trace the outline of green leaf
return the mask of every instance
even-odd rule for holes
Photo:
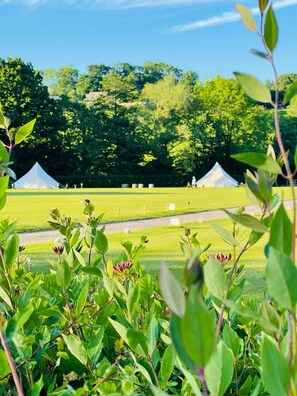
[[[246,194],[251,203],[252,203],[257,206],[259,206],[264,200],[261,194],[260,193],[258,185],[256,180],[253,174],[247,169],[245,176],[245,186]]]
[[[240,4],[236,3],[234,5],[241,17],[243,23],[246,28],[254,32],[257,32],[257,25],[255,19],[253,18],[252,13],[250,9]]]
[[[195,363],[191,360],[187,352],[183,343],[181,331],[181,318],[173,313],[172,313],[171,317],[170,326],[170,331],[171,339],[176,351],[179,358],[186,366],[186,367],[191,368],[195,373],[196,367]]]
[[[82,267],[81,270],[82,272],[92,275],[99,277],[101,277],[101,270],[100,272],[99,268],[90,266],[85,266],[87,267]]]
[[[250,391],[253,381],[253,380],[250,374],[240,388],[238,392],[238,395],[243,396],[249,395],[251,394]]]
[[[134,285],[132,289],[129,291],[127,301],[127,308],[130,316],[133,316],[138,305],[140,296],[140,285],[138,281],[134,284]]]
[[[161,263],[160,273],[159,278],[160,289],[165,300],[169,307],[172,312],[181,317],[185,314],[185,299],[184,294],[181,288],[179,283],[168,269],[164,263]]]
[[[20,127],[17,132],[15,138],[15,144],[19,144],[20,143],[24,140],[32,133],[36,120],[37,119],[34,119],[32,120],[26,124]]]
[[[263,339],[261,350],[262,364],[262,379],[264,384],[268,391],[271,396],[287,396],[289,393],[290,384],[289,369],[289,365],[288,360],[284,357],[274,341],[268,336],[264,334]]]
[[[263,52],[256,49],[251,49],[250,51],[252,54],[257,56],[261,58],[269,61],[269,58],[267,54]]]
[[[75,257],[75,258],[77,261],[81,266],[81,267],[85,267],[86,265],[85,259],[83,257],[76,249],[73,249],[73,253]]]
[[[0,177],[0,196],[2,196],[6,191],[8,187],[9,181],[9,176],[3,176],[5,177]]]
[[[148,341],[146,337],[142,332],[132,329],[127,329],[127,334],[128,344],[133,351],[138,354],[142,356],[148,356]]]
[[[9,296],[8,295],[4,289],[0,286],[0,297],[12,310],[13,308],[13,306]]]
[[[244,318],[244,322],[252,322],[257,324],[260,328],[266,330],[264,331],[274,332],[275,330],[275,325],[267,320],[267,317],[262,316],[261,312],[256,311],[252,310],[241,304],[238,304],[231,300],[225,300],[225,304],[234,311],[234,313],[238,314],[238,316]]]
[[[3,195],[0,195],[0,210],[3,209],[6,204],[7,196],[5,192]]]
[[[168,396],[170,395],[159,388],[153,385],[150,385],[152,392],[154,396]]]
[[[7,150],[4,146],[2,142],[0,142],[0,164],[9,162],[9,155]]]
[[[291,100],[297,93],[297,81],[294,81],[287,89],[284,98],[283,103],[284,105],[291,101]]]
[[[109,319],[109,320],[112,325],[117,332],[127,345],[129,345],[129,341],[127,335],[127,333],[128,329],[121,324],[114,320],[110,318]]]
[[[82,342],[77,336],[73,334],[67,335],[62,334],[62,336],[65,342],[67,347],[73,356],[78,360],[85,366],[87,367],[88,359],[87,352]]]
[[[262,196],[264,199],[266,204],[270,202],[272,197],[272,182],[271,175],[266,171],[262,169],[258,169],[258,183],[259,191]]]
[[[255,204],[260,206],[261,203],[265,203],[265,199],[264,198],[260,192],[259,186],[258,186],[257,182],[254,181],[254,178],[251,178],[248,174],[245,174],[245,178],[246,192],[249,199]]]
[[[242,340],[234,330],[226,323],[225,322],[222,334],[223,340],[226,346],[231,349],[236,359],[239,356],[242,350],[243,345],[243,341]]]
[[[23,327],[30,317],[34,310],[34,309],[33,305],[29,304],[27,306],[15,313],[13,317],[9,319],[7,323],[6,332],[6,339],[9,341],[18,330],[22,327]]]
[[[170,344],[166,349],[163,355],[163,357],[161,363],[160,374],[161,382],[164,388],[167,388],[167,384],[173,370],[176,358],[176,354],[172,344]]]
[[[282,172],[280,167],[278,163],[272,157],[272,156],[261,153],[253,152],[244,152],[246,153],[241,153],[232,155],[230,156],[240,162],[253,166],[253,167],[262,169],[270,173],[275,174],[281,174]]]
[[[11,373],[11,369],[5,352],[3,351],[5,350],[0,349],[0,363],[1,361],[0,368],[0,376],[1,378],[6,376],[7,375]],[[0,383],[1,385],[1,381]]]
[[[215,347],[215,328],[213,320],[196,287],[192,287],[190,290],[187,303],[185,315],[181,320],[181,328],[182,342],[187,353],[191,360],[195,362],[198,367],[205,367],[212,354]]]
[[[268,231],[267,227],[261,222],[256,218],[250,215],[246,214],[239,214],[241,215],[234,214],[228,211],[229,210],[222,209],[233,221],[243,226],[251,229],[258,232],[262,232],[264,233]]]
[[[64,289],[66,289],[70,286],[71,280],[71,270],[69,266],[65,260],[62,260],[62,261],[59,265],[56,275],[56,281],[58,285],[59,286]]]
[[[132,357],[135,362],[137,366],[137,368],[144,377],[151,385],[155,385],[156,383],[155,377],[151,367],[148,361],[140,358],[135,358],[132,354]]]
[[[79,316],[83,310],[87,299],[89,288],[89,286],[87,282],[79,294],[79,295],[76,302],[76,316],[78,320],[79,318]]]
[[[201,386],[197,377],[197,376],[192,374],[189,370],[185,368],[179,359],[177,359],[177,365],[178,369],[182,372],[185,378],[188,382],[191,387],[192,391],[194,396],[202,396],[202,394],[200,390],[200,386]],[[195,370],[191,370],[194,372],[195,372]]]
[[[265,332],[272,336],[276,334],[280,331],[281,327],[281,320],[279,315],[275,308],[266,300],[264,299],[262,303],[261,302],[260,312],[261,316],[269,323],[269,328],[264,328]]]
[[[292,224],[290,220],[282,202],[275,214],[271,225],[269,245],[273,247],[279,251],[289,256],[291,255],[292,249]]]
[[[220,341],[217,346],[208,363],[205,369],[205,377],[208,388],[212,396],[223,396],[227,390],[232,380],[234,371],[233,359],[233,354],[231,350],[225,345],[223,341]]]
[[[247,308],[241,304],[238,304],[231,300],[225,300],[225,304],[229,307],[236,313],[241,317],[242,317],[249,320],[250,321],[254,321],[259,322],[261,319],[261,317],[258,312],[256,312],[248,308]]]
[[[249,240],[249,245],[252,246],[256,244],[262,237],[264,234],[264,232],[261,232],[253,231],[250,233]]]
[[[292,310],[297,302],[297,290],[296,286],[297,282],[297,269],[292,261],[290,257],[270,246],[269,250],[268,261],[265,273],[267,285],[269,291],[272,296],[277,302],[281,306],[287,309]]]
[[[14,265],[19,253],[19,237],[16,233],[10,239],[7,244],[4,251],[4,262],[9,271],[13,271],[14,273]]]
[[[108,242],[107,238],[102,232],[98,231],[97,230],[94,240],[94,245],[97,252],[97,253],[101,254],[105,254],[108,250]]]
[[[0,106],[0,128],[3,128],[4,124],[4,115],[2,111],[2,109]]]
[[[271,103],[271,94],[268,88],[263,84],[255,77],[251,75],[243,73],[235,72],[234,73],[234,74],[237,80],[241,87],[249,97],[253,99],[258,102],[265,103]]]
[[[93,330],[90,339],[88,340],[87,353],[90,360],[92,364],[96,364],[98,361],[100,357],[103,347],[104,327],[102,326],[96,331]]]
[[[29,396],[39,396],[44,384],[43,379],[43,373],[40,378],[34,385],[30,391],[29,394]]]
[[[267,11],[265,20],[264,29],[264,38],[267,46],[271,52],[273,52],[277,44],[278,38],[278,26],[276,18],[273,10],[272,5],[270,5]]]
[[[223,298],[225,294],[227,284],[226,281],[226,276],[225,271],[223,267],[215,258],[211,257],[207,262],[204,267],[204,276],[205,282],[209,290],[215,297],[219,298]]]
[[[147,332],[148,346],[148,354],[152,356],[156,346],[159,334],[159,325],[157,320],[154,316],[150,321]]]
[[[80,228],[77,228],[70,240],[71,246],[73,246],[77,243],[80,236]]]
[[[1,114],[0,123],[0,128],[6,129],[4,128],[9,128],[9,127],[11,123],[11,122],[10,118],[7,117],[3,115],[3,113]]]
[[[225,241],[233,247],[238,246],[238,243],[234,237],[231,232],[218,225],[214,223],[210,223],[210,224],[212,227],[223,239]]]

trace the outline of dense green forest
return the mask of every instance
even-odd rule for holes
[[[84,182],[86,186],[114,185],[149,180],[157,185],[183,185],[192,174],[202,175],[218,160],[231,175],[242,174],[243,167],[230,158],[230,154],[246,151],[265,151],[268,144],[273,144],[273,109],[255,103],[246,96],[234,79],[228,79],[218,76],[211,81],[201,82],[197,73],[190,71],[184,72],[172,66],[159,62],[147,62],[142,66],[133,66],[127,63],[119,63],[113,66],[101,65],[89,65],[87,74],[81,74],[69,65],[56,70],[50,69],[41,72],[19,59],[0,60],[0,99],[4,112],[12,121],[12,126],[17,127],[36,117],[37,121],[34,132],[27,142],[14,150],[13,160],[16,173],[19,178],[37,161],[52,175],[64,183]],[[297,132],[297,100],[293,101],[289,106],[281,109],[281,126],[286,148],[295,147]],[[280,99],[291,82],[297,79],[296,73],[280,77]],[[275,88],[272,83],[267,83],[272,92]]]

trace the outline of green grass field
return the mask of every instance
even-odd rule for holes
[[[82,210],[83,206],[82,202],[86,199],[90,199],[96,207],[95,214],[105,213],[104,221],[113,221],[170,215],[222,208],[243,206],[249,204],[244,188],[224,189],[154,188],[156,189],[92,189],[27,191],[23,190],[9,190],[6,206],[2,212],[2,218],[8,216],[13,220],[18,220],[20,230],[33,230],[49,228],[47,224],[50,209],[59,208],[62,214],[70,215],[74,218],[83,218]],[[162,261],[166,261],[179,278],[182,278],[183,258],[179,244],[183,229],[179,227],[168,226],[133,232],[127,235],[123,233],[108,235],[109,243],[109,258],[115,262],[121,251],[121,241],[130,240],[134,243],[138,243],[141,235],[147,235],[149,242],[146,251],[142,258],[142,262],[150,272],[156,275]],[[265,241],[264,238],[244,255],[242,262],[246,265],[247,277],[249,281],[246,287],[246,293],[260,299],[264,289],[263,276],[263,266],[265,261],[263,251]],[[40,272],[48,271],[50,267],[48,261],[55,259],[52,251],[53,243],[27,245],[25,253],[31,258],[30,267],[34,270]],[[230,252],[229,246],[225,244],[208,223],[182,224],[198,232],[198,238],[202,246],[212,243],[210,252]],[[290,199],[290,192],[288,188],[276,188],[275,192],[285,199]],[[226,228],[232,229],[229,219],[214,220],[214,222]],[[176,211],[168,211],[168,203],[175,203]],[[242,238],[247,237],[249,231],[242,228]]]
[[[211,227],[210,222],[201,223],[185,224],[182,227],[175,227],[169,226],[132,232],[131,234],[127,234],[121,233],[108,235],[109,245],[109,250],[107,258],[112,260],[115,264],[122,250],[121,242],[128,240],[136,244],[139,242],[141,235],[146,235],[149,241],[145,252],[141,261],[153,275],[157,275],[161,262],[166,262],[180,280],[182,277],[183,265],[184,261],[179,244],[180,238],[183,234],[183,227],[190,227],[193,232],[197,232],[201,246],[205,246],[211,241],[211,246],[209,253],[217,253],[221,252],[226,253],[233,252],[230,248]],[[264,290],[263,275],[263,266],[265,261],[263,251],[265,240],[264,238],[259,243],[246,252],[241,261],[246,267],[248,283],[246,286],[246,293],[260,299]],[[45,243],[43,244],[33,244],[27,246],[25,252],[30,258],[30,268],[35,271],[40,272],[48,272],[50,267],[48,260],[55,260],[55,256],[52,252],[53,243]],[[230,230],[232,227],[231,222],[227,219],[212,221]],[[249,235],[249,230],[241,228],[240,233],[240,238],[243,239]]]
[[[47,222],[50,209],[58,208],[62,214],[81,219],[83,206],[82,202],[86,199],[90,199],[95,206],[95,211],[97,215],[104,213],[104,221],[115,221],[162,216],[231,207],[242,206],[249,204],[244,188],[220,188],[214,189],[210,188],[190,189],[186,188],[122,189],[80,189],[58,190],[9,190],[5,208],[1,212],[1,218],[8,216],[12,220],[18,220],[19,231],[49,229]],[[275,188],[279,195],[284,195],[285,199],[290,199],[289,188]],[[175,203],[176,211],[168,211],[168,203]]]

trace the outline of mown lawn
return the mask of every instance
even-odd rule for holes
[[[8,216],[13,220],[18,220],[19,231],[49,229],[48,222],[50,209],[58,208],[64,214],[76,218],[82,218],[83,203],[84,199],[90,199],[96,208],[95,213],[99,214],[104,213],[104,221],[114,221],[161,216],[215,209],[241,206],[249,204],[244,188],[205,188],[193,189],[185,188],[123,189],[80,189],[58,190],[9,190],[6,207],[1,211],[1,218]],[[275,188],[278,194],[286,199],[290,199],[289,188]],[[175,203],[175,210],[169,212],[168,207],[170,203]]]
[[[211,227],[211,223],[213,222],[230,230],[233,228],[228,218],[209,222],[201,223],[185,224],[181,227],[175,227],[171,226],[137,231],[127,234],[121,233],[108,235],[109,245],[109,251],[106,257],[116,263],[122,250],[121,242],[128,240],[136,244],[140,241],[141,235],[146,235],[149,241],[145,252],[141,259],[141,263],[146,266],[147,270],[156,276],[158,273],[161,261],[167,263],[179,279],[182,279],[184,259],[180,247],[180,237],[183,235],[184,227],[189,227],[192,231],[197,233],[201,246],[205,246],[210,242],[212,243],[208,253],[232,253],[232,250]],[[245,268],[248,281],[245,290],[249,297],[260,299],[264,293],[263,270],[265,261],[263,252],[265,241],[265,237],[244,254],[241,263],[245,264]],[[46,243],[44,244],[33,244],[27,246],[25,252],[30,258],[30,268],[35,271],[40,272],[48,272],[50,267],[48,260],[55,260],[55,256],[52,252],[53,243]],[[242,246],[249,234],[249,230],[241,228],[239,233]]]

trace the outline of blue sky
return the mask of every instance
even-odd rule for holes
[[[245,29],[235,12],[233,0],[0,0],[0,35],[1,39],[0,58],[19,57],[26,62],[31,62],[37,69],[56,68],[70,64],[82,73],[86,72],[88,64],[102,64],[111,65],[118,62],[127,62],[133,65],[142,65],[146,60],[161,61],[179,67],[184,71],[191,70],[197,72],[203,81],[214,77],[219,74],[225,77],[231,77],[233,71],[249,72],[264,81],[273,79],[271,68],[267,62],[250,54],[249,50],[253,48],[262,49],[257,35]],[[297,35],[297,0],[279,0],[273,2],[278,20],[280,31],[279,43],[275,53],[278,74],[297,73],[296,39]],[[252,8],[257,8],[257,0],[241,0],[237,2]]]

